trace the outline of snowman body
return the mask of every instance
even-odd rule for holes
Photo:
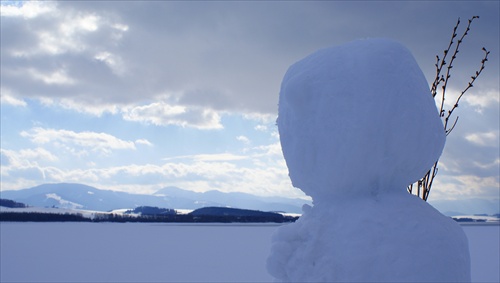
[[[410,52],[396,41],[383,39],[358,40],[347,44],[318,51],[291,66],[284,77],[280,91],[279,114],[277,122],[283,151],[293,185],[312,197],[314,207],[305,207],[302,217],[295,223],[281,227],[274,236],[272,250],[267,264],[269,272],[278,280],[300,282],[376,282],[402,281],[427,282],[447,281],[451,282],[470,281],[470,264],[467,239],[461,228],[451,219],[442,215],[428,204],[406,192],[406,186],[420,179],[440,156],[445,142],[443,127],[425,78]]]

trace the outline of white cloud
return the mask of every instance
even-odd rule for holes
[[[64,73],[56,73],[53,66],[50,72],[44,72],[41,64],[68,62],[66,77],[79,82],[64,93],[73,95],[60,96],[77,104],[81,97],[86,96],[107,105],[136,105],[156,99],[157,94],[165,91],[181,93],[176,105],[190,108],[197,107],[207,110],[203,115],[209,122],[202,128],[213,128],[217,123],[217,116],[212,113],[237,112],[258,116],[250,119],[275,120],[280,81],[287,67],[299,58],[316,49],[358,38],[360,34],[344,32],[339,24],[343,17],[316,17],[324,11],[335,10],[332,3],[295,3],[283,8],[281,3],[274,3],[270,6],[253,3],[237,3],[229,5],[217,3],[200,4],[164,2],[140,4],[123,3],[112,5],[103,0],[99,3],[88,3],[84,1],[42,2],[25,2],[21,7],[2,8],[2,16],[44,15],[43,20],[31,17],[10,24],[23,40],[2,40],[3,52],[20,56],[32,56],[36,59],[47,55],[45,60],[13,60],[4,69],[10,69],[23,63],[45,75],[44,81],[64,81]],[[396,39],[406,39],[408,28],[419,26],[403,18],[400,25],[388,31]],[[34,85],[31,93],[23,91],[24,96],[53,97],[53,89],[38,91]],[[298,12],[311,19],[306,26],[297,27],[294,15]],[[308,40],[289,32],[295,26],[299,31],[312,30],[316,32],[301,34],[305,36],[313,36]],[[439,41],[428,38],[414,38],[416,42],[433,42],[431,46],[439,46]],[[160,119],[160,123],[183,126],[183,122]],[[379,32],[380,28],[374,26],[365,31],[363,36]],[[332,40],[328,35],[334,33],[337,28],[342,36]],[[358,12],[355,6],[341,4],[350,11]],[[2,82],[10,86],[14,83],[10,77]],[[193,17],[184,17],[184,11],[192,11]],[[260,15],[263,20],[256,24],[254,15]],[[276,17],[281,18],[284,24],[276,25]],[[32,9],[45,12],[29,13]],[[15,80],[21,80],[23,75],[17,75]],[[1,31],[3,36],[8,33],[6,29]],[[21,38],[12,33],[12,38]],[[105,73],[101,68],[105,68],[110,74]],[[21,93],[16,87],[12,86],[15,91]]]
[[[135,149],[135,142],[122,140],[106,133],[86,132],[77,132],[65,130],[48,129],[37,127],[27,131],[23,131],[20,133],[22,137],[28,138],[33,142],[37,144],[50,144],[71,149],[75,147],[83,148],[104,153],[108,153],[112,150],[119,149]]]
[[[128,26],[124,24],[116,23],[117,24],[113,24],[112,27],[117,30],[120,31],[124,32],[128,31],[129,27]]]
[[[105,52],[100,52],[94,56],[95,59],[99,61],[103,62],[111,69],[113,73],[120,76],[124,74],[126,71],[124,62],[121,57],[115,54],[110,54],[112,53],[108,52],[103,51]]]
[[[268,127],[265,125],[258,125],[253,128],[258,131],[262,131],[264,132],[268,130]]]
[[[248,144],[250,143],[250,139],[247,137],[243,135],[239,135],[241,136],[237,136],[236,139],[237,140],[244,143],[244,144]]]
[[[469,104],[476,107],[476,111],[482,112],[482,109],[489,107],[494,107],[498,108],[500,101],[500,93],[496,90],[488,90],[488,91],[471,94],[466,94],[463,99]]]
[[[441,175],[435,179],[430,195],[430,199],[435,200],[451,200],[456,199],[479,198],[485,198],[489,199],[498,197],[500,185],[498,177],[483,177],[467,174],[454,176],[448,175]]]
[[[498,147],[499,145],[499,131],[490,131],[488,132],[482,132],[469,134],[465,136],[465,139],[470,142],[480,146],[494,147]]]
[[[482,169],[488,169],[496,167],[498,170],[499,168],[500,162],[500,158],[496,158],[493,162],[485,163],[478,162],[476,161],[472,163],[477,167],[481,168]]]
[[[58,160],[58,157],[53,154],[47,150],[40,147],[32,149],[22,149],[18,151],[4,149],[0,149],[2,157],[6,159],[4,166],[28,166],[37,162],[53,162]]]
[[[135,141],[136,146],[137,145],[139,144],[149,146],[153,146],[153,144],[149,141],[145,139],[139,139]]]
[[[277,142],[272,144],[259,146],[254,148],[258,153],[259,151],[258,155],[277,156],[281,156],[283,155],[281,146],[280,142]]]
[[[36,34],[38,38],[38,49],[33,49],[29,51],[25,52],[21,51],[16,51],[16,56],[24,56],[29,57],[33,55],[44,54],[57,55],[72,51],[77,52],[81,52],[87,48],[84,44],[72,39],[71,37],[59,34],[55,34],[49,31],[40,31]]]
[[[19,22],[19,26],[29,27],[24,37],[29,38],[30,36],[33,43],[31,44],[8,50],[15,57],[32,57],[38,55],[58,56],[69,52],[74,53],[82,53],[90,49],[94,49],[97,47],[91,41],[92,34],[99,32],[100,29],[105,29],[104,33],[109,33],[111,40],[99,43],[101,46],[121,39],[124,33],[128,31],[128,26],[119,22],[112,21],[110,17],[102,17],[96,12],[83,12],[76,9],[68,9],[54,1],[27,1],[18,7],[10,5],[6,6],[2,4],[2,17],[22,17],[25,22]],[[45,17],[42,21],[37,18],[42,15]]]
[[[164,126],[170,125],[198,129],[223,129],[221,117],[226,113],[247,114],[245,118],[267,126],[255,126],[255,131],[269,131],[276,140],[279,134],[270,124],[275,122],[280,82],[289,65],[317,49],[372,35],[391,37],[404,43],[411,49],[427,76],[433,78],[434,51],[442,49],[442,32],[447,33],[450,27],[442,11],[454,18],[462,8],[438,3],[439,9],[428,9],[432,4],[422,2],[411,19],[404,13],[387,20],[376,15],[388,5],[379,3],[369,4],[371,9],[360,9],[357,3],[318,2],[272,3],[235,2],[230,4],[214,2],[195,3],[187,2],[115,3],[106,1],[28,1],[17,7],[1,7],[2,19],[2,103],[30,108],[32,101],[39,101],[56,109],[61,108],[99,116],[106,112],[121,116],[125,120]],[[290,187],[280,148],[278,143],[247,149],[246,160],[235,153],[200,155],[187,160],[173,159],[170,165],[149,165],[123,166],[123,160],[113,160],[103,165],[99,159],[83,160],[82,164],[93,169],[68,169],[67,164],[42,164],[44,158],[35,158],[35,153],[15,151],[17,155],[31,156],[15,175],[11,166],[10,176],[17,176],[16,181],[2,179],[2,186],[15,183],[23,187],[40,183],[26,178],[37,178],[43,174],[51,181],[73,181],[96,184],[100,187],[143,188],[176,182],[175,176],[184,176],[179,185],[191,189],[226,188],[251,190],[252,183],[262,172],[262,191]],[[479,150],[488,151],[499,138],[487,133],[498,129],[498,117],[489,113],[498,107],[498,58],[493,56],[474,90],[464,97],[464,102],[484,111],[483,119],[471,120],[460,118],[458,131],[469,125],[478,125],[466,140],[458,138],[461,142],[454,151],[469,152],[461,146],[485,145]],[[97,154],[121,148],[147,149],[148,143],[136,138],[129,141],[109,136],[110,145],[100,142],[93,132],[86,142],[78,143],[70,135],[56,131],[59,136],[37,145],[51,152],[68,152],[94,158],[91,144],[98,144]],[[482,17],[478,23],[492,29],[475,29],[474,36],[481,38],[477,43],[493,49],[491,54],[498,54],[498,19],[495,10],[474,2],[465,6],[477,8]],[[466,162],[453,157],[447,160],[447,165],[458,168],[456,174],[469,170],[463,169],[463,163],[494,171],[493,158],[483,158],[487,153]],[[228,180],[226,184],[206,179],[202,173],[209,166],[219,167],[210,174]],[[115,185],[113,180],[103,177],[116,169],[129,180]],[[33,140],[45,134],[25,130],[25,137]],[[158,176],[157,184],[141,183],[141,175],[148,182],[150,176]],[[257,140],[251,135],[256,133],[249,128],[246,135],[254,144]],[[434,32],[413,36],[427,26]],[[159,99],[158,93],[178,93],[174,96]],[[433,14],[438,21],[430,23],[425,20],[429,15]],[[493,89],[480,92],[483,81]],[[460,56],[468,67],[468,51]],[[298,12],[305,20],[299,23],[295,20]],[[368,20],[378,24],[367,27],[364,23]],[[277,176],[271,177],[271,167],[276,168]],[[404,10],[408,5],[402,2],[397,5]],[[223,149],[228,139],[224,139],[219,146]],[[253,171],[252,162],[262,171]],[[162,150],[162,145],[155,143],[155,149]],[[51,120],[42,123],[58,126]],[[16,139],[5,137],[12,145]],[[48,112],[41,116],[53,119]],[[237,134],[230,132],[231,142]],[[51,146],[57,147],[63,151],[53,151]],[[449,95],[456,94],[450,86]],[[30,111],[39,114],[34,106]],[[13,91],[5,95],[5,88]],[[453,100],[447,99],[448,108]],[[83,133],[72,132],[75,137]],[[178,131],[180,137],[186,131]]]
[[[28,149],[20,150],[19,152],[19,156],[17,157],[24,159],[31,159],[47,161],[56,161],[59,159],[58,158],[47,150],[43,148],[39,147],[38,147],[34,149]]]
[[[227,192],[235,191],[235,188],[240,191],[262,195],[275,195],[280,194],[284,195],[297,194],[293,196],[304,196],[300,192],[293,189],[287,175],[286,168],[271,166],[264,168],[256,168],[240,166],[228,161],[200,160],[204,158],[199,158],[190,162],[169,162],[162,165],[145,164],[141,165],[131,164],[131,165],[109,168],[97,171],[101,178],[101,182],[105,184],[110,180],[120,180],[117,185],[126,185],[126,181],[132,178],[136,180],[146,177],[148,180],[152,180],[158,190],[161,186],[174,185],[186,189],[198,191],[206,191],[215,189]],[[143,184],[142,190],[149,185]]]
[[[23,100],[10,95],[8,90],[7,90],[3,88],[0,91],[0,103],[6,105],[10,105],[20,107],[26,107],[27,105],[27,103]]]
[[[279,132],[277,131],[273,131],[271,134],[272,137],[278,139],[279,140],[280,139]]]
[[[46,176],[44,167],[39,164],[50,162],[54,162],[58,160],[58,158],[43,148],[36,148],[34,149],[25,149],[17,151],[4,149],[0,149],[1,163],[0,170],[0,174],[2,178],[2,188],[13,188],[11,189],[20,188],[26,188],[25,185],[29,184],[33,185],[45,181]]]
[[[164,186],[174,185],[186,189],[198,191],[206,191],[215,189],[227,192],[238,191],[268,196],[277,195],[296,197],[305,197],[302,192],[292,187],[288,175],[288,171],[280,153],[279,142],[271,145],[252,148],[247,154],[223,153],[189,155],[163,159],[162,163],[157,164],[147,163],[141,164],[131,163],[124,165],[120,163],[109,164],[104,166],[98,162],[89,162],[85,159],[81,160],[87,168],[74,168],[66,166],[58,159],[49,164],[49,158],[38,157],[35,150],[14,151],[2,150],[2,158],[14,158],[17,162],[6,162],[2,167],[2,184],[7,184],[11,188],[23,188],[28,184],[34,184],[46,182],[71,182],[82,183],[96,186],[100,188],[120,190],[138,193],[150,193]],[[50,142],[54,143],[58,141],[67,144],[72,144],[74,139],[92,140],[84,143],[87,148],[92,144],[99,146],[95,136],[91,139],[80,133],[70,133],[62,131],[39,129],[35,128],[23,135],[43,145]],[[38,156],[50,155],[46,150],[40,150]],[[112,143],[113,138],[101,136],[102,140]],[[147,144],[146,140],[136,140],[135,144]],[[35,162],[35,157],[40,161]]]
[[[98,117],[106,113],[116,114],[120,110],[119,106],[113,104],[99,103],[92,103],[92,101],[78,101],[78,100],[62,98],[57,100],[56,99],[43,97],[38,99],[44,106],[59,107],[75,111],[79,113],[83,113],[93,115]]]
[[[233,161],[246,159],[249,157],[242,155],[238,155],[227,153],[222,153],[220,154],[202,154],[193,156],[193,159],[200,162],[212,162],[219,161],[217,162],[229,161]]]
[[[14,5],[2,5],[0,11],[1,16],[9,17],[13,17],[34,18],[40,15],[48,13],[54,10],[55,6],[55,3],[51,1],[25,1],[22,5],[18,6]]]
[[[186,108],[182,106],[174,106],[167,104],[163,102],[157,102],[146,105],[140,106],[136,106],[129,109],[124,109],[123,114],[125,119],[129,120],[138,121],[147,121],[157,125],[169,124],[168,123],[169,118],[181,115],[186,112]]]
[[[94,14],[79,14],[70,21],[65,22],[60,24],[59,29],[61,33],[67,36],[71,36],[78,32],[93,32],[97,30],[101,21],[100,17]]]
[[[193,107],[189,108],[182,106],[168,104],[164,102],[157,102],[146,105],[138,106],[123,109],[122,113],[125,120],[141,122],[160,126],[175,125],[185,127],[191,127],[201,129],[221,129],[220,116],[215,112],[211,110]]]
[[[62,69],[56,70],[52,72],[48,73],[39,71],[32,68],[26,70],[27,75],[28,74],[36,80],[38,80],[50,85],[54,84],[59,85],[71,85],[75,83],[74,79],[68,76],[66,70]]]
[[[249,157],[245,155],[239,155],[228,153],[219,153],[217,154],[205,154],[191,155],[179,156],[168,158],[164,158],[165,161],[182,159],[191,160],[202,162],[225,161],[234,161],[248,159]]]
[[[26,188],[26,183],[37,184],[44,182],[73,182],[94,185],[100,188],[123,190],[134,193],[149,193],[164,186],[173,185],[196,191],[206,191],[215,189],[227,192],[239,191],[263,195],[275,195],[304,196],[300,191],[293,189],[287,175],[286,167],[279,163],[270,163],[265,167],[249,167],[235,164],[234,162],[246,158],[242,156],[234,156],[230,154],[222,155],[200,155],[190,159],[177,162],[170,161],[160,165],[152,164],[131,164],[120,166],[114,166],[98,168],[78,169],[61,169],[56,167],[40,165],[35,163],[2,166],[2,184],[6,184],[10,188]],[[31,175],[26,174],[27,170],[34,171]],[[23,174],[23,179],[17,178]]]
[[[244,113],[243,116],[246,119],[258,121],[262,122],[260,123],[268,124],[276,121],[276,114],[272,114],[266,113],[267,114],[259,113],[255,113],[257,112],[253,113]],[[262,128],[258,129],[260,130],[264,129]],[[257,125],[256,129],[258,127]]]

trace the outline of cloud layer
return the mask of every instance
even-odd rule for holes
[[[489,198],[499,194],[499,53],[499,3],[494,1],[428,2],[329,1],[309,2],[273,2],[67,1],[30,1],[12,5],[1,2],[1,75],[2,135],[1,164],[2,188],[17,189],[48,182],[78,182],[127,191],[153,191],[164,185],[174,185],[195,190],[215,189],[245,191],[271,195],[303,195],[291,187],[274,124],[281,79],[291,64],[318,49],[365,37],[390,37],[402,42],[412,51],[429,81],[433,81],[435,57],[447,46],[451,31],[459,16],[464,21],[474,15],[478,15],[454,65],[448,99],[444,102],[448,110],[479,64],[483,46],[492,51],[485,71],[464,98],[456,112],[460,117],[456,128],[448,138],[432,198],[447,199],[479,196]]]

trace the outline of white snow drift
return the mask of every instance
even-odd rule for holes
[[[267,264],[269,272],[278,280],[302,282],[337,281],[375,281],[379,282],[398,281],[470,281],[470,263],[467,239],[461,228],[452,220],[442,215],[428,204],[406,192],[406,186],[422,177],[441,154],[445,141],[443,127],[424,76],[410,52],[397,42],[384,39],[368,39],[317,51],[291,66],[283,79],[280,95],[278,125],[282,147],[292,183],[313,198],[314,207],[305,206],[303,215],[296,223],[281,227],[274,236],[272,250]]]

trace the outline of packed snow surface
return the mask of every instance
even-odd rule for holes
[[[417,282],[470,281],[470,262],[467,238],[459,225],[418,198],[407,193],[406,186],[420,179],[440,156],[445,142],[444,130],[424,75],[409,51],[399,43],[385,39],[371,39],[357,41],[315,52],[291,66],[285,75],[281,87],[279,106],[278,126],[282,148],[292,183],[313,198],[314,207],[304,205],[304,215],[295,223],[283,227],[276,232],[267,265],[269,271],[278,281],[309,282],[341,282],[356,281],[397,282],[410,281]]]
[[[312,197],[316,203],[339,197],[357,194],[372,195],[382,191],[400,191],[423,176],[441,154],[445,140],[442,123],[438,117],[437,110],[424,75],[408,50],[396,42],[382,39],[355,41],[347,44],[318,51],[291,66],[285,76],[282,83],[279,104],[278,126],[283,152],[293,184]]]
[[[26,222],[22,223],[0,222],[0,282],[175,282],[272,282],[273,278],[266,272],[265,261],[269,253],[272,235],[280,226],[271,225],[211,224],[184,224],[116,223],[42,223]],[[472,282],[500,282],[499,268],[500,264],[500,225],[468,225],[463,227],[468,237],[471,250]],[[413,238],[409,241],[417,243],[418,239]]]
[[[277,227],[273,225],[203,224],[189,224],[102,223],[12,223],[0,222],[1,243],[0,282],[242,282],[273,281],[265,270],[265,258],[269,251],[271,235]]]
[[[278,229],[273,238],[273,244],[268,263],[268,269],[271,274],[282,281],[301,282],[455,282],[470,281],[470,267],[467,238],[459,225],[416,197],[406,194],[402,196],[383,195],[373,199],[357,199],[346,202],[337,202],[331,207],[325,207],[320,204],[309,210],[296,222]]]

